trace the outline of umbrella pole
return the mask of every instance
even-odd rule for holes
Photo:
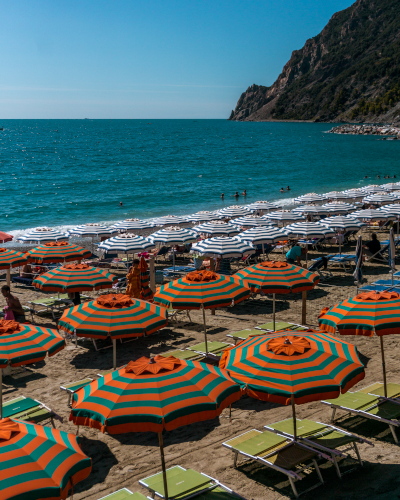
[[[275,327],[276,323],[275,318],[275,293],[273,293],[273,331],[275,331]]]
[[[112,339],[113,347],[113,369],[116,370],[116,363],[117,365],[116,358],[116,339]]]
[[[265,250],[264,243],[262,243],[262,248],[263,258],[265,262]]]
[[[7,274],[6,279],[7,285],[10,286],[11,280],[11,265],[7,270]]]
[[[205,310],[203,305],[202,304],[203,316],[203,322],[204,328],[205,342],[206,352],[206,356],[208,356],[208,351],[207,336],[206,325]]]
[[[173,255],[173,270],[175,273],[175,247],[173,247],[173,253],[172,251]]]
[[[381,355],[382,361],[383,376],[384,382],[384,396],[387,397],[387,389],[386,370],[385,360],[384,351],[383,340],[383,336],[380,336]]]
[[[297,429],[296,414],[295,403],[294,399],[294,395],[292,393],[291,398],[292,411],[293,419],[293,427],[294,431],[293,436],[294,436],[294,440],[297,441]]]
[[[340,238],[341,233],[338,233],[339,237],[339,254],[341,258],[341,236]]]
[[[0,367],[0,421],[3,417],[3,402],[2,385],[2,375],[3,371]]]
[[[168,500],[168,494],[167,481],[166,470],[164,454],[163,440],[162,436],[162,432],[158,432],[159,441],[160,453],[161,457],[162,469],[163,476],[164,490],[164,496],[165,500]]]
[[[307,306],[307,291],[303,291],[302,294],[302,325],[306,325]]]

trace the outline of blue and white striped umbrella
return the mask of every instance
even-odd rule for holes
[[[324,196],[327,199],[336,201],[341,200],[353,199],[352,198],[352,196],[345,192],[331,191],[332,192],[325,193]]]
[[[294,203],[305,204],[318,202],[322,202],[326,200],[326,196],[315,193],[308,193],[306,194],[298,197],[294,199]]]
[[[254,245],[261,244],[271,244],[281,240],[286,240],[286,235],[283,230],[275,228],[261,227],[256,227],[258,228],[249,229],[245,231],[234,237],[234,239],[238,239],[245,242],[250,243]]]
[[[200,234],[204,234],[212,236],[229,236],[227,237],[233,236],[239,233],[239,229],[230,224],[226,223],[222,221],[215,221],[213,222],[209,222],[193,227],[192,230]]]
[[[268,212],[272,210],[276,210],[280,207],[279,202],[269,203],[271,202],[265,201],[257,201],[247,205],[248,209],[252,211],[257,211],[259,210],[264,212]]]
[[[186,217],[181,217],[173,215],[169,215],[162,217],[153,219],[151,222],[158,226],[173,225],[179,225],[187,222],[187,221]]]
[[[375,193],[382,193],[386,191],[384,188],[378,185],[371,185],[367,186],[360,189],[366,193],[372,194]]]
[[[69,233],[62,233],[52,228],[44,227],[38,227],[16,238],[17,241],[29,243],[29,242],[36,243],[41,243],[61,241],[67,241],[69,237]]]
[[[351,217],[354,218],[360,219],[366,221],[376,221],[389,220],[393,220],[397,217],[391,215],[386,212],[381,211],[383,210],[369,209],[365,209],[367,210],[361,210],[353,212],[352,211]]]
[[[115,228],[103,226],[99,224],[93,223],[89,223],[87,224],[78,226],[68,231],[68,234],[73,237],[76,236],[85,237],[89,237],[93,238],[97,237],[110,236],[110,237],[118,232]]]
[[[389,183],[381,185],[379,186],[382,188],[386,191],[395,191],[400,189],[400,183],[398,182],[394,183]]]
[[[346,214],[351,212],[357,210],[356,206],[352,204],[343,202],[332,202],[324,204],[320,207],[326,209],[327,209],[329,213],[334,214]]]
[[[263,219],[274,221],[278,223],[281,222],[283,223],[288,222],[292,223],[298,221],[304,221],[305,217],[299,214],[297,214],[291,211],[285,210],[281,210],[283,211],[279,211],[271,212],[262,216]]]
[[[149,221],[143,220],[136,218],[129,218],[131,219],[126,219],[115,224],[111,227],[119,231],[124,231],[128,232],[133,231],[133,232],[141,230],[146,229],[152,228],[156,226],[155,224]]]
[[[352,199],[360,199],[364,197],[366,192],[361,189],[362,188],[358,188],[356,189],[351,189],[343,191],[343,193],[346,193]]]
[[[327,226],[333,230],[343,232],[357,230],[361,229],[365,224],[355,218],[349,217],[338,216],[334,217],[329,217],[317,222],[320,224]]]
[[[397,202],[399,197],[400,199],[400,190],[395,190],[397,191],[391,191],[390,193],[393,197],[397,198],[396,199]]]
[[[292,212],[296,214],[307,215],[325,215],[329,213],[328,209],[324,208],[324,206],[308,205],[302,205],[302,206],[292,209]]]
[[[319,223],[309,222],[299,222],[286,226],[281,230],[288,236],[298,238],[303,238],[308,239],[313,238],[332,237],[336,233],[329,228]]]
[[[206,211],[201,211],[186,217],[187,221],[199,223],[200,222],[205,222],[217,220],[221,219],[221,216],[218,215],[214,212]]]
[[[378,210],[391,215],[400,216],[400,205],[399,203],[395,203],[395,204],[388,205],[380,207]]]
[[[215,237],[207,239],[197,243],[192,246],[191,252],[211,257],[232,258],[255,254],[255,249],[250,245],[235,238],[225,237]]]
[[[382,193],[377,193],[375,194],[370,194],[363,198],[363,202],[368,203],[382,205],[393,203],[398,199],[394,196],[390,194]]]
[[[155,244],[148,239],[131,233],[125,233],[118,236],[113,237],[104,241],[99,244],[98,248],[105,250],[107,252],[111,251],[115,252],[124,253],[138,253],[155,247]]]
[[[355,255],[355,259],[356,265],[355,270],[353,274],[354,280],[356,281],[357,285],[357,290],[358,288],[358,284],[362,283],[363,276],[362,271],[363,249],[362,240],[362,236],[360,235],[357,240],[357,243]]]
[[[148,240],[153,243],[159,243],[173,245],[180,245],[193,242],[197,240],[198,236],[192,229],[183,228],[177,227],[168,227],[160,230],[152,234],[148,238]]]
[[[229,221],[229,224],[242,227],[248,227],[269,226],[277,223],[259,216],[251,215],[250,216],[238,217],[240,218],[233,219]]]
[[[220,215],[225,218],[235,218],[253,214],[252,213],[252,211],[245,207],[237,205],[233,205],[235,206],[226,207],[216,212],[217,215]]]

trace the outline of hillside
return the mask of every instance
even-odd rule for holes
[[[357,0],[351,7],[334,14],[320,34],[307,41],[302,49],[294,51],[274,84],[270,87],[255,85],[250,86],[240,97],[235,110],[231,112],[230,120],[252,121],[271,120],[297,120],[367,122],[400,122],[400,0]]]

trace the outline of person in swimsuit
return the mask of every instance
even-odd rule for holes
[[[10,288],[8,285],[4,285],[1,289],[1,291],[6,300],[7,304],[7,308],[10,309],[13,313],[15,320],[20,323],[24,323],[26,321],[25,314],[19,299],[15,297],[11,294]]]

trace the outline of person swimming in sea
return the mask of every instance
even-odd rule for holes
[[[281,187],[280,192],[283,193],[284,191],[283,187]]]
[[[247,196],[247,192],[246,189],[245,189],[242,194],[245,198]]]
[[[239,193],[236,191],[234,195],[234,196],[236,199],[239,198]]]
[[[121,205],[119,206],[123,206],[123,204],[121,200],[119,204]]]
[[[221,198],[223,201],[224,197],[224,193],[221,194]]]
[[[290,186],[287,186],[286,190],[289,191],[290,191]]]

